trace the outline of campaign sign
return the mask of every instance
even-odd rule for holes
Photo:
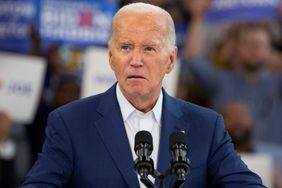
[[[4,0],[0,0],[0,50],[6,50],[16,52],[26,53],[30,52],[31,46],[29,36],[30,26],[35,23],[35,19],[37,14],[37,7],[36,0],[9,0],[11,1]]]
[[[42,0],[40,7],[40,26],[39,31],[43,41],[43,46],[49,43],[64,44],[73,45],[82,47],[90,45],[99,45],[106,46],[110,36],[111,30],[111,22],[112,18],[116,11],[118,7],[117,3],[112,1],[82,0],[78,1],[72,0]]]
[[[245,154],[240,154],[243,161],[245,162],[249,169],[258,174],[262,179],[263,185],[264,185],[269,188],[273,188],[272,179],[273,181],[273,174],[274,162],[272,156],[265,154],[258,154],[260,153],[254,154],[249,154],[243,153]]]
[[[85,53],[83,60],[84,63],[83,68],[82,89],[81,93],[81,97],[85,97],[104,92],[113,84],[117,81],[114,74],[109,64],[108,51],[104,48],[94,47],[86,50]]]
[[[40,96],[46,66],[45,61],[41,58],[23,55],[19,55],[11,53],[0,53],[0,110],[6,111],[11,117],[14,122],[23,123],[29,123],[33,120]]]
[[[114,73],[110,68],[108,54],[108,50],[104,48],[93,47],[86,50],[84,58],[83,74],[82,87],[82,97],[85,97],[104,92],[114,84],[116,80]],[[175,96],[176,92],[179,74],[179,67],[181,66],[177,62],[176,65],[171,73],[165,76],[163,85],[166,90],[170,95]]]
[[[228,21],[253,21],[268,20],[272,20],[277,19],[278,15],[278,10],[277,12],[278,5],[282,3],[282,1],[280,0],[210,0],[210,9],[207,15],[207,19],[209,22]]]

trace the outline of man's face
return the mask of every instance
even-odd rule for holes
[[[244,67],[251,70],[256,70],[261,68],[268,57],[270,50],[269,43],[269,39],[267,33],[261,30],[255,31],[250,30],[245,32],[240,41],[239,54],[242,61]]]
[[[176,48],[172,52],[169,48],[168,43],[168,29],[165,23],[166,23],[162,17],[158,17],[154,14],[146,14],[127,12],[122,14],[116,19],[116,23],[114,24],[112,41],[109,46],[109,60],[111,67],[115,74],[123,93],[126,97],[133,98],[140,97],[146,99],[158,97],[160,91],[162,86],[162,81],[165,74],[170,72],[174,66],[176,55]]]
[[[249,141],[251,138],[253,131],[253,121],[251,115],[246,106],[246,105],[240,102],[230,102],[224,106],[222,113],[224,117],[225,121],[225,127],[229,133],[232,139],[235,146],[240,146],[240,144],[245,144],[245,142]]]

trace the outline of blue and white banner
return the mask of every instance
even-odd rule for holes
[[[30,44],[29,33],[31,24],[35,24],[35,21],[37,13],[37,0],[0,0],[0,50],[6,50],[25,53],[29,52],[31,47]]]
[[[111,32],[111,24],[112,18],[116,11],[118,7],[117,2],[112,1],[82,0],[41,0],[40,17],[40,25],[39,32],[45,45],[49,43],[63,44],[70,45],[78,46],[99,45],[106,46]]]
[[[269,20],[273,20],[277,19],[278,13],[277,9],[278,7],[282,2],[281,0],[211,0],[210,9],[210,10],[207,15],[207,20],[211,22],[224,21],[252,21]]]
[[[42,87],[46,68],[46,64],[44,59],[36,57],[25,55],[21,55],[14,53],[0,53],[0,111],[2,110],[8,113],[11,117],[14,122],[21,123],[29,123],[33,121],[40,97]]]

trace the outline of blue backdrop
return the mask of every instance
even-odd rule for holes
[[[41,38],[41,46],[43,49],[50,44],[71,45],[69,46],[83,47],[91,45],[106,46],[111,32],[111,23],[112,17],[118,8],[118,4],[117,0],[8,0],[0,0],[0,50],[6,50],[24,53],[29,53],[31,49],[30,36],[30,25],[34,24]],[[230,22],[244,20],[273,20],[277,19],[277,6],[282,0],[211,0],[211,8],[207,15],[207,20],[211,23],[225,21]]]
[[[24,53],[29,53],[31,49],[30,34],[30,30],[31,24],[34,24],[41,38],[41,46],[43,49],[50,44],[62,44],[80,47],[84,47],[90,45],[106,45],[111,31],[111,20],[118,7],[118,3],[114,0],[8,0],[0,0],[0,50],[5,50]]]
[[[254,21],[269,20],[273,20],[277,19],[278,13],[277,14],[277,9],[278,5],[282,2],[281,0],[211,0],[211,6],[210,10],[207,15],[207,19],[209,22],[228,21]]]
[[[31,24],[36,22],[36,17],[38,17],[38,1],[34,0],[12,0],[10,1],[0,0],[0,50],[6,50],[18,52],[22,52],[26,53],[30,51],[30,46],[29,33]]]

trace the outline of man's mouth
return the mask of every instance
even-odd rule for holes
[[[132,75],[134,76],[130,76],[127,78],[132,79],[145,79],[145,77],[136,75]]]

